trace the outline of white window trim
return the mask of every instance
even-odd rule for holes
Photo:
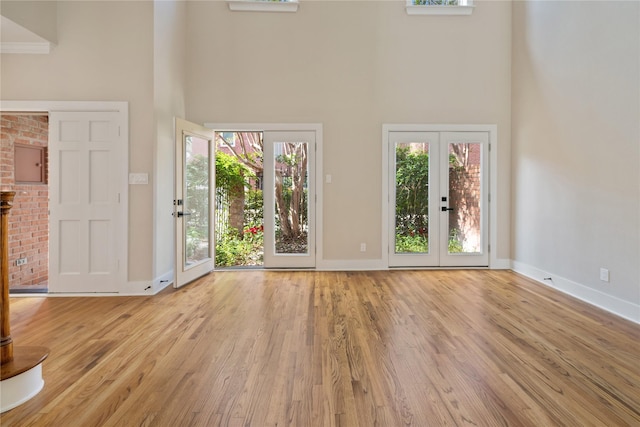
[[[269,12],[297,12],[299,4],[298,0],[277,1],[261,0],[226,0],[230,10],[233,11],[246,11]]]
[[[413,0],[406,0],[406,10],[408,15],[471,15],[474,9],[473,0],[461,0],[459,5],[417,5],[413,4]]]

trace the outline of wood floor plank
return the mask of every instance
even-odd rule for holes
[[[43,368],[45,387],[34,399],[0,416],[1,426],[293,426],[297,427],[444,426],[640,426],[640,325],[629,322],[508,271],[452,271],[282,272],[254,271],[218,271],[179,290],[167,289],[154,297],[64,298],[11,298],[12,335],[17,346],[40,345],[51,349]]]

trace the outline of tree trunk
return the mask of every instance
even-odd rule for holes
[[[283,238],[289,238],[292,236],[292,232],[287,210],[286,203],[284,199],[283,186],[283,177],[281,171],[276,171],[275,176],[275,193],[276,209],[280,222],[280,227],[281,233]]]

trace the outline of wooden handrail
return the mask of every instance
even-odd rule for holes
[[[0,196],[1,219],[0,228],[0,263],[2,271],[0,275],[1,295],[1,310],[2,308],[0,330],[1,334],[0,345],[0,361],[2,365],[12,361],[14,356],[13,351],[13,342],[10,332],[9,290],[9,286],[8,237],[9,232],[8,221],[8,215],[13,203],[15,191],[1,191]]]

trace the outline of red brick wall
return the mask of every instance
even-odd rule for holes
[[[9,280],[10,290],[36,286],[46,287],[48,279],[48,184],[16,184],[14,176],[14,143],[46,147],[48,143],[48,117],[40,115],[2,115],[0,119],[1,131],[1,186],[2,190],[16,191],[13,207],[9,214]],[[16,259],[27,257],[27,264],[16,267]],[[47,161],[45,159],[45,176],[48,175]]]

